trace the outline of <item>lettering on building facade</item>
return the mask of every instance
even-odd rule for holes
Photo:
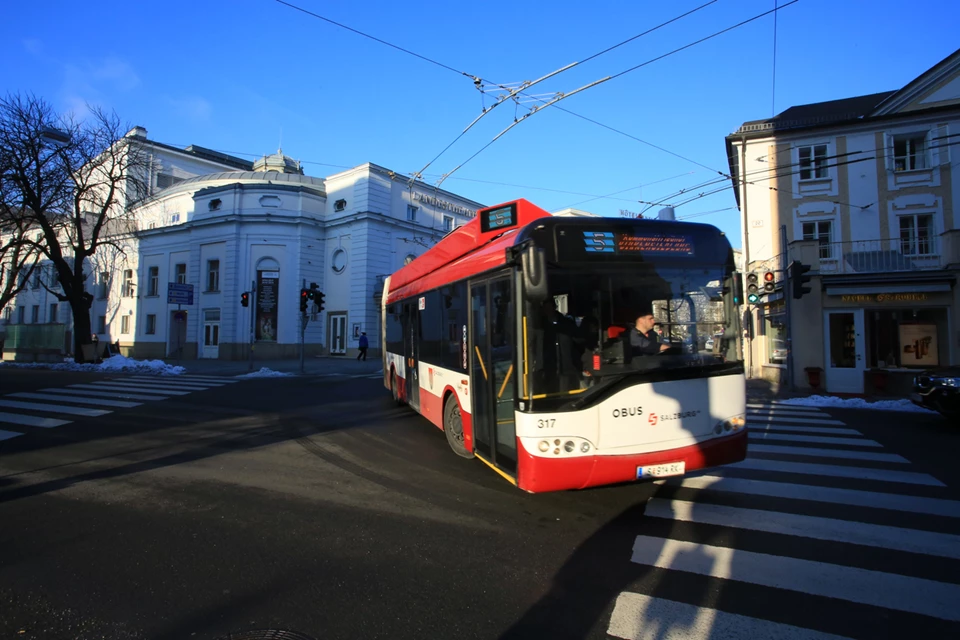
[[[459,205],[454,204],[436,197],[414,192],[413,197],[414,201],[433,206],[441,210],[462,215],[469,217],[476,217],[476,211]]]
[[[842,295],[841,300],[845,303],[901,303],[922,302],[930,299],[927,293],[879,293],[877,294],[860,294]]]

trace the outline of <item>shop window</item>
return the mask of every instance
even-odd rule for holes
[[[769,307],[764,319],[764,334],[766,338],[766,364],[785,365],[787,360],[786,325],[786,318],[784,305],[780,304]]]
[[[802,234],[803,240],[816,240],[819,244],[819,255],[821,260],[833,259],[833,248],[831,244],[832,221],[828,220],[821,220],[813,222],[804,222],[802,225]]]
[[[824,178],[829,177],[827,165],[827,144],[822,144],[818,145],[798,147],[799,171],[800,180],[806,180]]]
[[[871,368],[926,368],[940,365],[941,360],[941,349],[946,349],[945,338],[948,329],[946,309],[938,308],[910,310],[912,309],[871,310],[866,313],[867,361]]]
[[[934,226],[934,216],[930,214],[899,215],[900,247],[901,253],[905,255],[930,255],[935,253]]]

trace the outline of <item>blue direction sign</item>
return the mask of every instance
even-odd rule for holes
[[[168,304],[189,305],[194,305],[194,289],[193,284],[179,283],[168,283]]]

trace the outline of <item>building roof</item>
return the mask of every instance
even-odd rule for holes
[[[732,136],[755,134],[765,135],[773,132],[822,126],[860,120],[870,115],[878,105],[897,91],[885,91],[872,94],[791,107],[772,118],[744,122]]]
[[[248,182],[257,182],[306,186],[325,191],[325,179],[303,175],[298,173],[284,173],[277,171],[258,172],[254,171],[231,171],[201,175],[181,181],[168,189],[180,189],[187,185],[195,185],[199,183]]]

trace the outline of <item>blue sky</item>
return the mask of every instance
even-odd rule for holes
[[[322,177],[367,161],[404,173],[420,171],[497,97],[493,90],[484,96],[462,72],[500,84],[531,80],[589,57],[709,0],[521,3],[491,0],[482,3],[289,0],[294,4],[441,64],[420,59],[270,0],[169,0],[161,4],[102,0],[87,2],[16,3],[7,8],[8,34],[1,42],[0,91],[39,94],[61,110],[82,113],[87,102],[114,109],[124,121],[147,127],[151,139],[181,146],[195,144],[252,158],[278,149],[304,162],[306,173]],[[727,171],[724,138],[744,121],[767,117],[788,107],[899,88],[955,50],[960,4],[953,0],[801,0],[776,14],[776,93],[773,89],[774,19],[771,15],[562,100],[557,106],[621,132],[616,132],[549,106],[526,119],[446,179],[441,187],[488,205],[523,197],[551,211],[571,206],[609,216],[646,207],[638,201],[685,200],[674,193],[717,176],[711,171],[637,141],[649,142],[717,170]],[[683,19],[557,75],[529,91],[551,97],[613,75],[773,8],[776,0],[719,0]],[[431,185],[478,151],[530,107],[507,101],[489,113],[424,172]],[[740,245],[739,219],[731,189],[678,207],[677,215],[715,224]]]

